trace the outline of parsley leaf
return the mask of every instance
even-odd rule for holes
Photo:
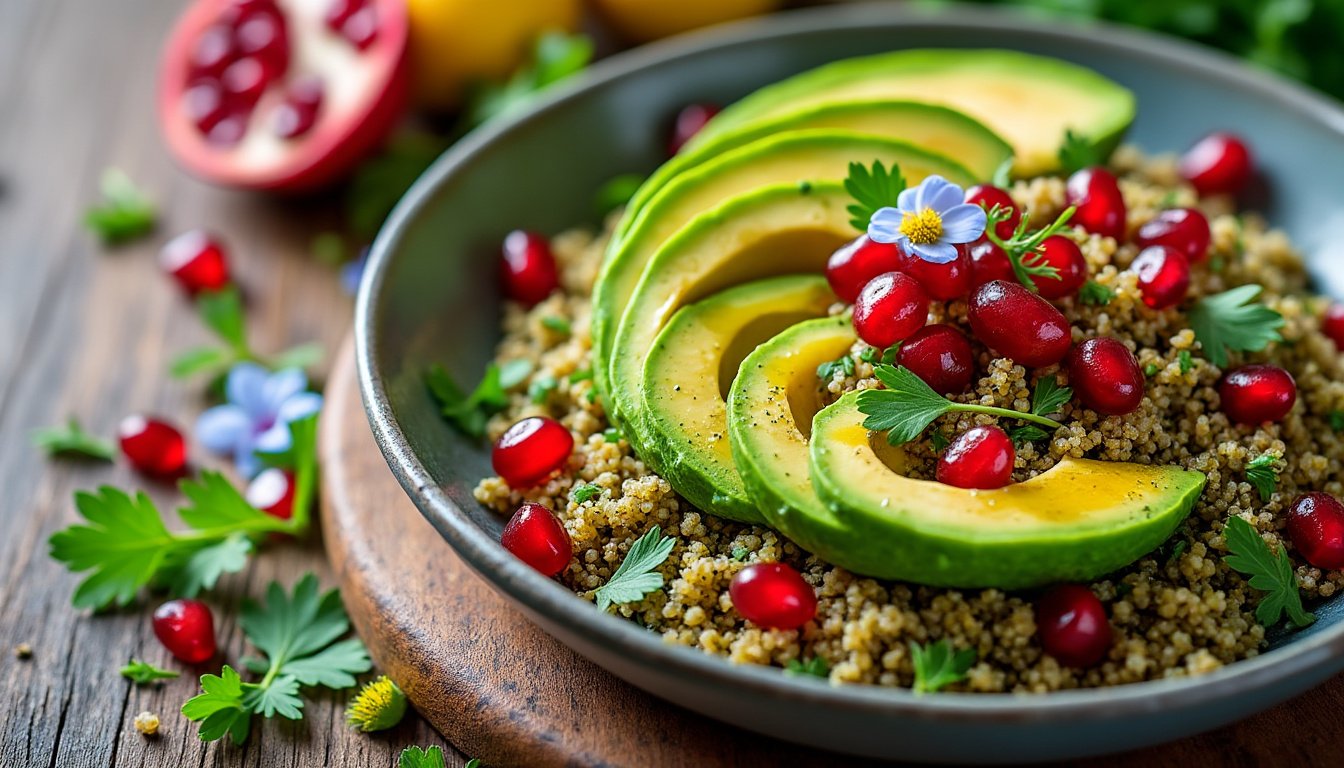
[[[461,390],[441,365],[435,364],[426,371],[425,382],[431,394],[438,403],[443,417],[468,437],[479,438],[484,435],[488,417],[503,409],[507,404],[507,397],[500,366],[491,363],[487,368],[481,381],[469,396]]]
[[[49,427],[35,431],[32,435],[33,444],[43,449],[50,456],[79,456],[104,461],[112,461],[116,454],[116,447],[111,441],[100,438],[83,430],[76,418],[70,417],[65,427]]]
[[[541,319],[541,324],[545,329],[562,336],[569,336],[572,331],[571,324],[567,319],[556,316],[546,316]]]
[[[1229,554],[1224,557],[1228,566],[1249,577],[1249,585],[1265,592],[1256,609],[1256,619],[1262,626],[1271,627],[1279,623],[1285,613],[1295,626],[1302,627],[1311,624],[1315,619],[1314,615],[1303,608],[1293,566],[1282,544],[1274,552],[1248,521],[1236,515],[1225,523],[1224,534]]]
[[[142,685],[159,680],[173,679],[179,677],[180,673],[175,671],[158,668],[146,662],[132,658],[129,663],[119,670],[120,674],[138,685]]]
[[[1333,431],[1338,432],[1344,432],[1344,411],[1334,410],[1329,415],[1329,422]]]
[[[906,187],[906,182],[898,166],[893,164],[889,172],[880,160],[874,160],[871,169],[858,162],[850,162],[848,176],[844,182],[844,187],[856,202],[845,209],[852,217],[850,223],[858,231],[866,233],[873,214],[881,208],[895,206],[899,195]]]
[[[611,604],[624,604],[642,599],[648,594],[661,588],[664,582],[664,576],[656,570],[667,558],[674,547],[675,538],[663,536],[661,528],[655,526],[638,539],[631,547],[621,564],[604,585],[588,593],[595,597],[598,609],[605,611]]]
[[[1058,156],[1063,173],[1067,175],[1084,168],[1100,165],[1104,159],[1096,146],[1084,136],[1077,134],[1071,129],[1066,129],[1063,141],[1058,152]]]
[[[594,206],[597,213],[604,217],[616,209],[626,205],[645,181],[645,177],[638,174],[623,174],[610,178],[600,186],[595,196]]]
[[[576,370],[569,374],[565,379],[571,384],[575,384],[584,381],[588,381],[593,379],[594,375],[591,368],[585,368]]]
[[[611,427],[603,431],[603,438],[606,442],[616,444],[624,437],[618,428]]]
[[[1106,306],[1116,297],[1114,290],[1093,280],[1089,280],[1080,288],[1079,299],[1083,304],[1095,306]]]
[[[876,347],[866,346],[860,354],[860,358],[863,362],[872,363],[880,358],[881,352]]]
[[[1047,376],[1039,379],[1035,386],[1032,399],[1032,414],[1047,415],[1060,412],[1063,406],[1071,400],[1073,395],[1073,389],[1066,387],[1061,387],[1053,376]]]
[[[1050,435],[1035,425],[1021,425],[1008,431],[1009,436],[1013,443],[1019,447],[1029,443],[1033,443],[1048,439]]]
[[[1159,366],[1153,363],[1149,363],[1143,368],[1145,376],[1150,378],[1158,373],[1161,369]]]
[[[829,664],[825,659],[819,656],[815,656],[805,662],[795,659],[790,659],[786,662],[785,669],[786,674],[795,675],[809,675],[824,679],[829,677]]]
[[[85,213],[85,225],[100,238],[104,245],[116,245],[136,239],[152,231],[155,225],[156,215],[154,207],[122,170],[110,167],[102,174],[101,189],[104,200],[102,204],[91,208]]]
[[[538,92],[555,83],[581,72],[593,57],[594,43],[586,36],[551,32],[540,37],[535,45],[531,64],[521,68],[504,84],[489,84],[479,89],[469,100],[466,112],[469,125],[474,126],[494,118],[515,112],[527,106]]]
[[[599,486],[591,484],[577,485],[571,491],[571,499],[578,504],[582,504],[595,498],[600,497],[603,489]]]
[[[824,363],[818,366],[817,371],[818,377],[824,380],[832,379],[836,371],[843,371],[845,376],[852,376],[855,374],[856,366],[852,357],[848,355],[844,355],[835,360]]]
[[[1178,354],[1178,361],[1179,369],[1182,374],[1186,374],[1193,369],[1195,363],[1189,350],[1180,350]]]
[[[963,680],[966,673],[975,662],[978,654],[972,649],[963,649],[954,653],[950,643],[945,638],[926,647],[912,641],[910,646],[914,675],[913,693],[919,694],[936,692],[947,685]]]
[[[936,430],[930,434],[931,450],[935,455],[940,454],[950,445],[950,440],[942,431]]]
[[[444,756],[440,747],[434,746],[424,749],[412,745],[403,750],[400,754],[397,768],[447,768]]]
[[[1278,331],[1286,322],[1280,313],[1259,303],[1251,303],[1262,290],[1261,286],[1252,284],[1238,287],[1222,293],[1202,298],[1189,310],[1188,319],[1197,339],[1201,342],[1205,357],[1212,363],[1221,368],[1227,365],[1229,351],[1261,351],[1271,343],[1283,340]]]
[[[1190,543],[1185,539],[1179,539],[1172,546],[1170,552],[1167,557],[1167,562],[1170,563],[1175,561],[1181,557],[1188,549]]]
[[[266,359],[255,353],[248,343],[244,306],[238,289],[231,285],[219,290],[204,292],[196,296],[196,305],[202,322],[223,342],[224,346],[203,346],[191,348],[178,355],[169,363],[169,374],[175,378],[183,378],[206,373],[221,377],[238,362],[251,361],[262,363],[274,370],[290,368],[307,368],[320,361],[324,352],[321,344],[301,344]]]
[[[1047,238],[1062,231],[1077,209],[1071,207],[1062,212],[1052,224],[1028,235],[1029,216],[1023,215],[1019,221],[1012,236],[1006,240],[999,237],[996,229],[998,224],[1010,218],[1014,209],[996,205],[987,212],[985,236],[1003,251],[1008,259],[1019,282],[1033,292],[1039,292],[1035,283],[1035,278],[1061,279],[1057,268],[1047,263],[1043,255],[1037,250]]]
[[[1271,452],[1256,457],[1247,464],[1245,471],[1246,479],[1258,492],[1262,502],[1268,502],[1277,489],[1278,469],[1277,464],[1279,457]]]
[[[731,555],[734,560],[740,562],[744,562],[750,554],[750,550],[746,547],[742,546],[736,546],[731,550]]]
[[[243,743],[249,734],[251,713],[244,703],[243,683],[239,674],[229,665],[224,665],[219,676],[211,674],[201,675],[200,682],[203,692],[184,703],[180,711],[189,721],[200,721],[199,738],[204,741],[216,741],[229,734],[235,744]]]

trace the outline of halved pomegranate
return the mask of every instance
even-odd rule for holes
[[[158,116],[170,150],[182,166],[210,182],[245,188],[294,191],[318,187],[343,175],[384,139],[404,110],[408,96],[407,44],[408,24],[404,0],[196,0],[180,18],[169,40],[161,67]]]

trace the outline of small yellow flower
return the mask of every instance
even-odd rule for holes
[[[400,722],[406,711],[407,701],[403,692],[390,678],[384,675],[366,684],[354,698],[346,710],[347,722],[362,732],[370,732],[388,729]]]
[[[146,711],[138,714],[134,719],[133,723],[136,730],[143,735],[150,736],[157,734],[160,724],[160,719],[156,714]]]
[[[911,243],[926,245],[936,243],[943,234],[943,226],[940,214],[931,208],[925,208],[915,213],[904,213],[899,231],[909,239]]]

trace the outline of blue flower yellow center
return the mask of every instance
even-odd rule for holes
[[[917,213],[905,213],[900,226],[900,232],[908,238],[911,243],[926,245],[936,243],[943,234],[942,220],[938,212],[930,208],[925,208]]]

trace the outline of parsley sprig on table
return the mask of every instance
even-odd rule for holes
[[[883,207],[895,206],[899,195],[906,187],[906,182],[898,166],[893,164],[890,170],[879,160],[875,160],[870,168],[858,162],[850,162],[844,186],[856,203],[847,206],[847,211],[852,217],[850,222],[858,231],[866,233],[873,214]]]
[[[1228,566],[1249,577],[1250,586],[1265,592],[1256,608],[1256,619],[1262,626],[1271,627],[1278,624],[1284,615],[1297,627],[1307,626],[1315,620],[1314,615],[1303,608],[1293,565],[1281,543],[1274,551],[1249,522],[1237,515],[1228,519],[1225,525],[1224,534],[1229,554],[1224,558]]]
[[[211,345],[193,347],[176,356],[170,363],[169,372],[173,378],[185,378],[200,374],[208,374],[220,378],[235,364],[246,361],[258,362],[274,370],[309,367],[321,359],[324,350],[317,344],[301,344],[270,357],[263,357],[252,350],[247,337],[246,321],[242,300],[237,287],[229,286],[217,291],[204,292],[195,298],[201,321],[223,342],[223,346]]]
[[[1264,350],[1270,343],[1282,340],[1279,330],[1286,322],[1280,313],[1258,302],[1252,303],[1262,290],[1261,285],[1249,284],[1200,299],[1188,312],[1189,323],[1203,349],[1204,356],[1212,363],[1221,368],[1227,365],[1229,352],[1244,351],[1250,352]]]
[[[623,604],[641,600],[648,594],[661,588],[664,582],[664,576],[656,570],[667,558],[674,546],[675,539],[663,535],[661,528],[654,527],[637,539],[618,568],[604,585],[586,594],[594,597],[598,608],[604,612],[613,604]]]
[[[178,672],[159,668],[141,660],[131,659],[128,664],[119,670],[120,675],[132,681],[138,685],[142,685],[161,680],[174,679],[180,676]]]
[[[1268,502],[1277,489],[1279,455],[1270,453],[1265,453],[1251,460],[1246,466],[1245,473],[1246,479],[1258,492],[1262,502]]]
[[[152,231],[156,222],[156,211],[144,194],[140,192],[128,176],[121,169],[109,168],[103,174],[101,181],[101,190],[104,200],[100,205],[90,208],[85,214],[85,224],[106,245],[116,245],[136,239]]]
[[[951,645],[947,639],[942,639],[927,646],[914,642],[909,643],[914,673],[913,693],[919,694],[936,692],[946,686],[964,679],[967,671],[974,665],[978,654],[972,649],[964,649],[954,652]]]
[[[70,417],[66,425],[39,429],[32,434],[32,442],[52,456],[78,456],[103,461],[112,461],[116,454],[116,447],[111,441],[96,436],[84,430],[77,419]]]
[[[1011,237],[1005,240],[999,237],[996,230],[998,224],[1009,219],[1013,213],[1012,209],[996,205],[987,212],[985,236],[1003,251],[1010,263],[1018,281],[1032,292],[1038,292],[1035,280],[1039,278],[1060,280],[1058,269],[1044,262],[1044,256],[1037,250],[1044,241],[1064,229],[1077,209],[1071,206],[1063,211],[1053,223],[1035,232],[1028,234],[1029,217],[1023,214]]]

